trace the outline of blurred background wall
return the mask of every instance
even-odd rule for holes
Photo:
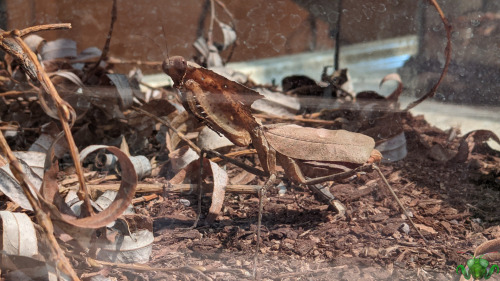
[[[342,27],[340,41],[344,44],[364,42],[410,34],[417,34],[417,1],[387,0],[343,0],[339,11],[338,5],[339,1],[291,0],[270,1],[266,0],[238,1],[222,1],[234,16],[238,38],[238,45],[233,54],[233,61],[249,60],[314,50],[332,49],[334,45],[332,34],[340,14]],[[206,17],[202,25],[207,31],[210,13],[203,15],[205,0],[161,0],[127,1],[118,0],[118,11],[110,51],[111,55],[122,58],[157,60],[163,59],[167,43],[170,54],[189,57],[195,54],[192,44],[199,35],[200,18]],[[50,40],[62,37],[70,38],[77,41],[80,50],[92,46],[103,47],[109,27],[112,0],[88,0],[84,1],[70,0],[6,0],[7,28],[21,28],[38,24],[68,22],[72,24],[72,30],[60,32],[47,32],[40,35]],[[230,19],[217,4],[216,15],[222,22],[229,23]],[[221,32],[216,28],[215,38],[221,38]]]

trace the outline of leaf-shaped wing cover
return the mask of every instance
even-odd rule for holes
[[[277,124],[277,125],[268,126],[264,127],[265,136],[270,145],[279,153],[291,158],[304,160],[317,161],[340,162],[358,164],[364,164],[370,157],[370,155],[374,148],[375,143],[372,138],[362,134],[341,130],[331,130],[303,127],[296,125]]]
[[[236,82],[230,80],[207,69],[201,68],[193,68],[188,65],[186,73],[184,86],[186,90],[185,97],[189,105],[189,109],[197,116],[201,118],[205,121],[216,131],[224,135],[235,144],[241,146],[246,146],[250,144],[251,140],[249,133],[250,130],[258,125],[252,115],[250,107],[255,100],[262,98],[260,94]]]

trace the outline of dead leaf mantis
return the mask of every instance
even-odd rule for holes
[[[263,197],[267,189],[274,184],[277,178],[276,166],[280,165],[284,170],[287,178],[297,183],[308,185],[345,178],[360,172],[375,169],[381,177],[405,214],[408,214],[406,210],[375,163],[381,161],[382,155],[374,149],[375,143],[372,138],[361,134],[340,130],[331,130],[300,127],[296,125],[284,124],[265,126],[258,123],[251,114],[250,107],[253,101],[262,98],[260,94],[244,86],[230,80],[198,65],[188,62],[184,58],[177,56],[165,60],[163,64],[163,71],[174,80],[174,86],[180,90],[183,96],[184,107],[214,130],[223,135],[237,145],[246,146],[252,143],[257,152],[264,174],[269,178],[259,192],[259,210],[257,227],[256,260],[260,246],[260,237],[263,203]],[[425,239],[408,215],[410,222],[424,240]]]

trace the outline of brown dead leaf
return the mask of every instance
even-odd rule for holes
[[[375,145],[374,140],[370,137],[357,133],[350,132],[343,130],[333,130],[310,128],[294,125],[278,124],[264,127],[266,139],[269,143],[277,152],[295,159],[318,161],[341,162],[360,164],[365,163],[369,157]]]
[[[99,213],[89,217],[81,218],[76,218],[73,212],[69,208],[59,194],[59,187],[57,181],[58,168],[55,162],[46,160],[46,165],[43,183],[40,192],[45,200],[42,200],[44,208],[50,212],[52,220],[68,234],[79,233],[84,230],[100,228],[114,221],[126,210],[135,194],[137,182],[137,176],[133,166],[127,155],[115,147],[100,145],[93,145],[81,151],[81,162],[88,155],[93,152],[100,149],[105,149],[117,156],[122,172],[122,179],[119,190],[116,197],[108,208]]]
[[[431,234],[437,234],[438,232],[436,231],[431,227],[421,224],[415,224],[416,227],[419,228],[419,229]]]
[[[496,134],[489,130],[476,130],[466,134],[461,140],[460,143],[457,154],[449,161],[461,163],[469,159],[472,152],[477,145],[483,144],[490,139],[491,139],[500,144],[500,139]]]

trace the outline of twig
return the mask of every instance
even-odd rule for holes
[[[258,255],[260,250],[261,236],[262,212],[263,214],[263,199],[268,188],[274,185],[274,184],[276,180],[276,175],[272,173],[264,185],[260,188],[258,193],[259,197],[259,209],[257,225],[256,242],[256,250],[254,256],[253,274],[254,278],[256,277],[258,261]]]
[[[117,18],[117,0],[113,0],[111,15],[111,21],[110,26],[105,44],[105,45],[102,52],[100,57],[96,63],[90,71],[88,71],[84,79],[83,78],[84,82],[87,82],[94,74],[98,68],[101,61],[103,61],[106,57],[110,47],[110,42],[111,40],[114,27],[114,23],[116,22]]]
[[[54,231],[52,222],[49,217],[42,209],[39,201],[37,200],[32,192],[37,193],[36,189],[27,177],[17,159],[13,154],[4,137],[3,133],[0,130],[0,148],[7,157],[10,165],[10,169],[22,188],[25,195],[33,209],[38,223],[42,228],[48,243],[52,260],[56,264],[56,268],[68,275],[74,280],[79,280],[75,272],[58,243],[54,235]],[[36,195],[40,198],[40,194]]]
[[[53,24],[39,25],[26,28],[22,30],[19,30],[19,36],[22,37],[35,32],[52,30],[67,29],[71,29],[71,24],[69,23],[62,23],[58,24]],[[5,36],[11,33],[10,31],[3,31],[0,35],[1,36]]]
[[[170,184],[169,188],[165,188],[165,184],[159,183],[139,183],[137,186],[136,193],[160,193],[164,192],[171,193],[176,193],[188,195],[198,192],[198,184]],[[259,185],[226,185],[226,193],[247,194],[258,194],[258,190],[262,187]],[[109,183],[105,184],[88,184],[89,189],[94,196],[96,192],[104,192],[110,190],[118,191],[120,184],[118,183]],[[72,187],[68,187],[60,190],[60,193],[64,193],[68,190],[72,190]],[[210,192],[210,188],[205,186],[201,189],[205,192]]]
[[[373,164],[372,166],[377,172],[389,190],[401,209],[410,222],[414,228],[425,242],[427,242],[427,240],[416,226],[410,216],[406,209],[403,205],[394,191],[381,171],[377,165]]]
[[[436,0],[429,0],[430,2],[435,8],[439,14],[445,28],[446,32],[447,43],[444,52],[446,60],[444,65],[443,70],[438,81],[429,92],[417,100],[408,105],[405,111],[408,111],[416,106],[426,99],[432,97],[436,93],[437,89],[442,81],[447,72],[451,58],[451,34],[452,28]]]
[[[233,30],[236,32],[236,22],[233,15],[228,9],[225,5],[224,3],[219,0],[215,0],[216,3],[222,8],[225,13],[229,16]],[[230,61],[237,45],[237,44],[238,43],[234,42],[231,47],[231,49],[225,61],[225,63],[231,62]]]
[[[161,67],[161,66],[163,62],[161,61],[148,61],[136,60],[122,59],[114,57],[110,56],[112,57],[108,57],[107,62],[113,64],[124,64],[143,65],[152,67],[157,68]],[[92,62],[96,61],[96,58],[89,58],[91,59],[76,60],[78,59],[72,60],[70,60],[70,63],[85,63]]]
[[[213,29],[215,17],[214,0],[210,0],[210,6],[211,16],[210,20],[209,29],[207,35],[207,44],[208,46],[212,46],[213,44]]]
[[[76,172],[79,179],[80,189],[78,196],[82,200],[84,200],[85,209],[82,209],[89,215],[94,213],[86,187],[83,175],[83,171],[79,157],[79,153],[72,135],[71,130],[76,118],[76,112],[69,104],[60,97],[52,82],[35,55],[22,39],[17,35],[22,33],[13,31],[11,34],[13,39],[19,46],[21,48],[22,54],[14,53],[14,57],[21,61],[25,69],[35,70],[35,77],[31,78],[38,80],[44,89],[51,97],[57,109],[58,118],[62,124],[64,135],[68,143],[69,148],[75,167]],[[6,52],[11,53],[13,50],[7,47]],[[33,65],[28,65],[30,61]],[[21,55],[21,59],[17,57]]]
[[[186,271],[186,270],[190,271],[195,272],[202,275],[205,280],[212,280],[205,275],[204,272],[206,269],[202,267],[191,266],[173,267],[168,268],[162,267],[153,267],[141,264],[132,264],[116,263],[98,260],[87,257],[86,260],[89,265],[93,267],[101,268],[104,266],[108,266],[123,269],[146,272],[171,272]],[[75,255],[70,255],[76,258],[81,258],[81,256]]]

